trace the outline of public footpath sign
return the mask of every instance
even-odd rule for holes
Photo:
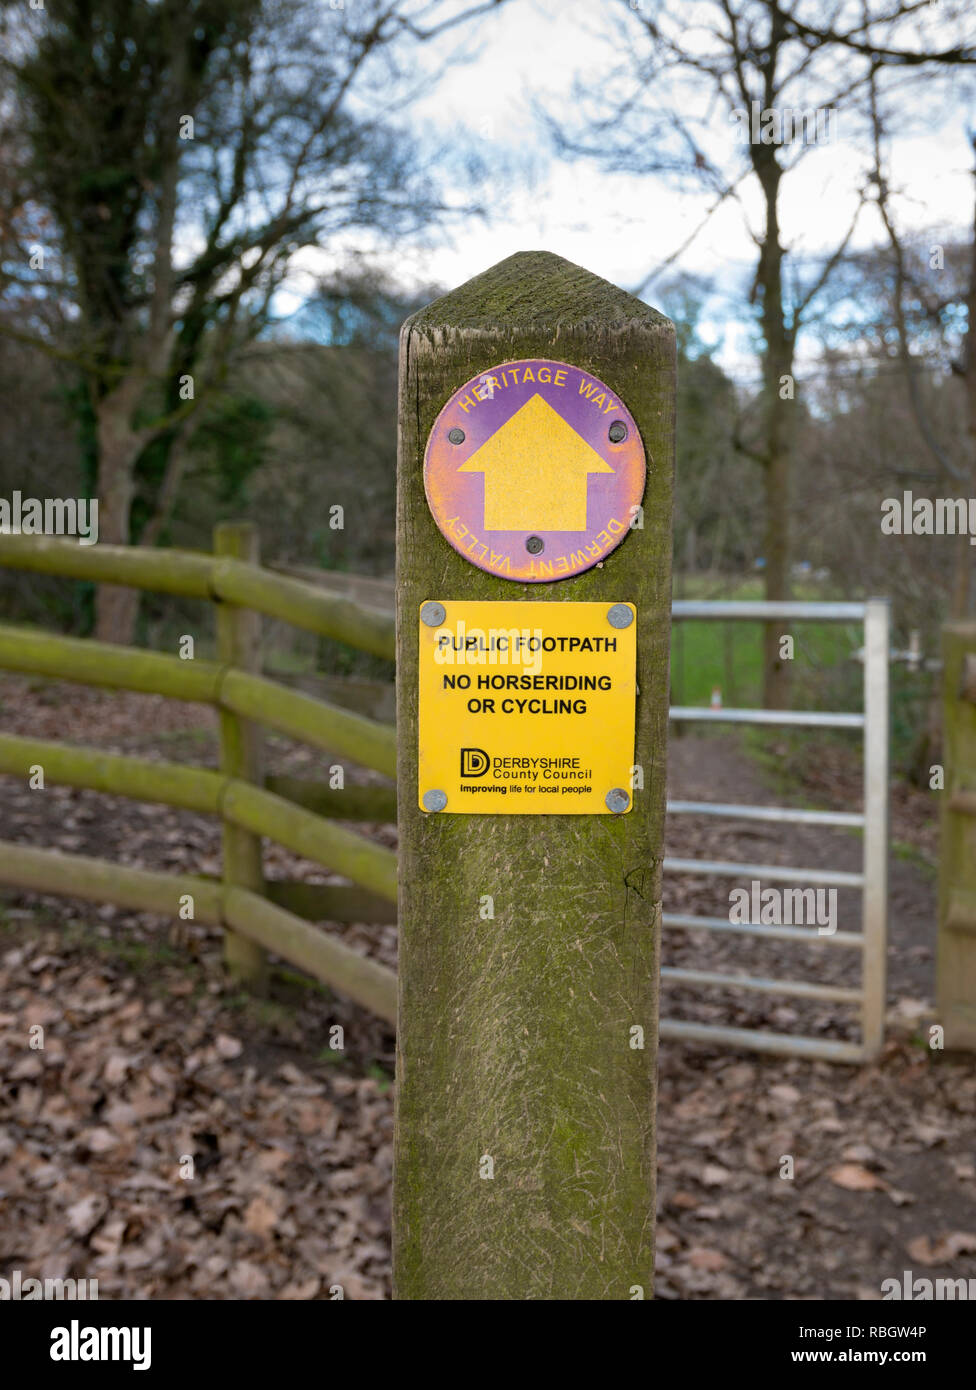
[[[420,607],[419,802],[421,810],[487,814],[621,814],[630,810],[633,774],[636,685],[635,608],[629,603],[475,602],[458,603],[427,601]]]
[[[439,414],[430,435],[425,456],[425,490],[432,513],[446,540],[471,563],[507,579],[535,583],[562,578],[586,570],[619,545],[638,517],[645,484],[645,456],[635,421],[614,392],[592,374],[556,360],[532,359],[498,365],[459,386]]]
[[[397,644],[399,876],[399,992],[394,1180],[394,1291],[399,1299],[648,1299],[653,1293],[656,1053],[670,630],[675,354],[674,328],[662,315],[604,280],[556,256],[534,251],[513,256],[412,316],[401,332],[397,532]]]

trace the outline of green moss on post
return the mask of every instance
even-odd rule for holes
[[[397,862],[395,853],[372,840],[270,793],[239,780],[231,780],[226,784],[221,803],[221,811],[226,822],[237,826],[255,836],[266,836],[303,857],[310,859],[350,878],[353,882],[395,903],[397,894]]]
[[[0,734],[0,773],[13,775],[26,781],[34,764],[42,766],[47,781],[216,815],[220,814],[220,800],[224,779],[216,772],[172,763],[119,755],[84,746],[60,744],[52,740],[29,739]]]
[[[391,823],[396,821],[396,801],[395,788],[386,786],[349,784],[341,789],[331,787],[328,783],[285,775],[270,775],[265,778],[266,790],[313,811],[318,815],[339,820]]]
[[[976,704],[971,675],[976,656],[976,623],[955,623],[943,628],[944,690],[944,749],[945,787],[942,793],[941,843],[939,865],[939,929],[937,955],[937,999],[939,1019],[945,1029],[945,1047],[976,1051]]]
[[[97,858],[32,847],[26,844],[0,841],[0,884],[42,894],[55,893],[98,903],[109,902],[121,907],[176,918],[184,896],[193,897],[195,920],[216,926],[221,922],[221,892],[219,884],[201,877],[162,873],[128,867]]]
[[[236,604],[390,659],[394,658],[394,624],[390,615],[346,597],[329,593],[306,582],[278,575],[231,557],[218,558],[174,548],[152,549],[136,546],[81,546],[75,541],[39,536],[0,536],[0,567],[130,586],[189,597],[214,598]]]
[[[273,904],[264,897],[235,888],[224,894],[224,918],[281,957],[292,962],[326,984],[358,1002],[391,1024],[396,1020],[396,982],[394,972],[376,961],[360,955],[342,942]]]
[[[538,252],[515,255],[412,317],[401,336],[397,546],[400,884],[400,973],[394,1223],[394,1294],[401,1299],[633,1299],[652,1295],[657,997],[668,693],[675,361],[674,328],[664,317],[612,285],[558,257]],[[423,600],[633,601],[638,609],[636,758],[645,779],[631,812],[622,816],[425,815],[417,809],[418,609]],[[615,390],[637,421],[648,458],[643,525],[597,567],[557,583],[522,586],[483,572],[459,556],[440,535],[427,506],[423,482],[423,450],[437,414],[456,387],[503,361],[546,356],[583,368]],[[494,920],[481,920],[478,904],[486,893],[494,897]]]
[[[220,706],[248,719],[269,725],[305,742],[333,751],[392,777],[396,771],[396,736],[393,728],[264,678],[234,670],[227,672],[220,687]]]
[[[256,612],[222,602],[217,605],[217,641],[219,662],[257,674],[261,671],[261,618]],[[220,711],[220,768],[226,776],[264,786],[259,726],[222,707]],[[258,894],[264,893],[261,837],[225,819],[223,825],[223,881],[226,889],[239,888]],[[224,961],[230,975],[256,992],[263,992],[267,982],[267,959],[264,950],[252,940],[225,927]],[[214,528],[214,554],[258,564],[259,544],[256,529],[248,523],[223,523]]]
[[[91,640],[66,637],[0,624],[0,669],[20,672],[103,687],[157,694],[181,700],[209,703],[216,703],[221,669],[217,664],[200,659],[185,662],[172,655],[120,647]]]

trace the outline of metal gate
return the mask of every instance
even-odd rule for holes
[[[886,990],[886,956],[888,884],[889,600],[873,598],[865,602],[673,602],[673,620],[812,620],[820,622],[863,623],[864,712],[779,711],[750,708],[671,707],[671,720],[719,723],[851,729],[862,731],[864,800],[861,812],[814,811],[748,804],[677,801],[667,803],[668,815],[695,814],[745,820],[855,828],[863,832],[863,865],[860,873],[734,862],[664,858],[664,871],[857,888],[862,894],[861,929],[824,935],[812,928],[731,922],[724,919],[664,912],[663,927],[681,930],[700,929],[803,942],[814,942],[823,947],[861,952],[861,984],[850,988],[799,981],[742,976],[663,966],[661,977],[682,984],[741,988],[814,1000],[832,1000],[860,1006],[861,1040],[857,1043],[662,1018],[659,1031],[663,1038],[708,1041],[770,1053],[822,1058],[835,1061],[864,1061],[877,1055],[883,1043]]]

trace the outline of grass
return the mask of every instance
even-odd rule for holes
[[[387,1070],[379,1064],[374,1062],[369,1064],[366,1070],[366,1075],[370,1078],[377,1082],[377,1089],[381,1095],[385,1094],[389,1091],[394,1079]]]
[[[753,707],[762,704],[762,622],[687,620],[672,624],[671,670],[672,700],[675,705],[708,706],[714,688],[720,689],[724,706]],[[782,632],[795,638],[794,668],[798,708],[815,707],[832,693],[832,675],[842,668],[842,684],[847,685],[852,672],[860,684],[860,668],[849,659],[861,644],[861,625],[800,620],[792,625],[784,621]],[[761,577],[717,581],[701,575],[675,577],[674,598],[759,601],[763,597]],[[798,600],[823,600],[825,596],[816,584],[797,585],[794,596]]]
[[[894,858],[913,864],[930,882],[938,882],[938,864],[931,861],[924,851],[912,843],[893,838],[890,842],[890,849]]]

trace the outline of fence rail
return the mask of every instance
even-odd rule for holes
[[[178,549],[155,550],[146,548],[102,545],[87,547],[49,537],[4,535],[0,541],[0,567],[103,583],[111,583],[176,595],[230,603],[275,618],[392,661],[395,657],[395,626],[393,616],[307,582],[272,572],[247,562]]]
[[[0,882],[41,891],[63,892],[171,914],[183,894],[192,894],[197,917],[279,955],[348,994],[393,1021],[394,973],[373,961],[361,977],[345,967],[350,951],[307,920],[395,920],[396,855],[334,820],[391,822],[396,819],[396,787],[384,784],[334,789],[324,782],[286,776],[236,776],[221,772],[0,734],[0,772],[23,777],[37,764],[52,781],[214,815],[253,848],[264,836],[352,881],[348,885],[236,880],[226,842],[223,882],[123,868],[98,859],[0,844]],[[679,800],[668,802],[667,813],[853,829],[864,833],[863,872],[666,857],[664,871],[838,886],[862,891],[862,931],[834,933],[665,912],[663,926],[860,950],[863,961],[859,988],[667,967],[661,976],[673,984],[746,989],[861,1006],[862,1042],[848,1043],[663,1019],[661,1036],[711,1041],[775,1052],[855,1061],[876,1054],[883,1038],[887,901],[888,606],[882,599],[864,603],[674,602],[675,621],[775,620],[864,623],[864,712],[671,707],[671,721],[848,729],[864,733],[865,802],[863,811],[844,812]],[[259,674],[242,660],[193,660],[0,625],[0,669],[205,703],[219,710],[232,729],[269,728],[392,778],[396,775],[396,730]],[[119,583],[218,603],[221,614],[263,614],[390,659],[394,656],[394,615],[303,577],[276,573],[233,555],[104,546],[87,548],[49,537],[0,537],[0,566],[99,582]],[[367,594],[382,604],[385,587],[377,580]]]
[[[266,678],[203,659],[185,661],[176,656],[142,651],[89,640],[30,632],[0,624],[0,669],[143,693],[150,693],[223,708],[314,746],[349,757],[353,761],[391,777],[396,773],[396,744],[395,729]]]
[[[209,704],[221,715],[221,771],[192,767],[33,738],[0,735],[0,772],[27,779],[38,766],[47,781],[215,815],[225,828],[222,880],[129,868],[96,858],[0,842],[0,883],[30,891],[59,893],[222,926],[228,965],[252,984],[260,982],[269,950],[395,1023],[396,981],[392,970],[353,951],[310,921],[385,921],[395,916],[396,854],[335,820],[387,819],[396,806],[393,787],[351,786],[340,793],[325,783],[282,776],[263,777],[258,732],[270,728],[386,775],[396,776],[395,730],[257,674],[260,658],[253,620],[255,613],[284,620],[381,656],[393,657],[394,631],[392,617],[293,578],[272,574],[257,565],[255,532],[249,526],[223,525],[215,532],[216,555],[105,546],[87,548],[50,538],[11,536],[0,537],[0,566],[207,599],[218,604],[219,661],[190,659],[0,625],[0,669]],[[262,839],[267,838],[351,881],[348,885],[264,880]]]

